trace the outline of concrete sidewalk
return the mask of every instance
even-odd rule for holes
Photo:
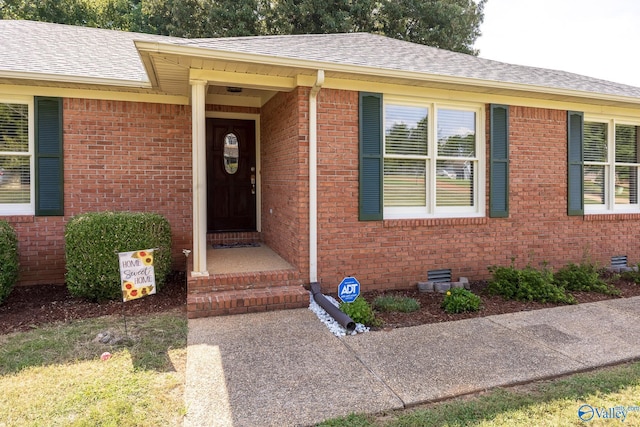
[[[550,377],[640,358],[640,297],[569,306],[369,333],[341,338],[334,337],[310,310],[305,309],[189,320],[189,328],[185,398],[188,411],[184,426],[291,426],[312,425],[326,419],[356,413],[375,413],[495,387]]]

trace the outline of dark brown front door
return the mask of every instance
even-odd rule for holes
[[[248,120],[219,119],[209,118],[206,123],[207,155],[208,231],[256,231],[256,183],[255,122]]]

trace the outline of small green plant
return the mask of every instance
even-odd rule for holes
[[[339,308],[353,320],[357,323],[360,323],[369,326],[378,326],[379,322],[376,318],[373,310],[368,302],[361,296],[358,296],[354,302],[350,303],[341,302]]]
[[[634,266],[634,268],[632,271],[628,271],[621,273],[620,278],[624,280],[633,282],[639,285],[640,281],[640,263],[639,263]]]
[[[420,303],[416,299],[408,297],[404,297],[393,295],[386,295],[384,296],[380,296],[375,299],[373,304],[375,309],[387,312],[402,312],[407,313],[416,311],[420,309]]]
[[[565,289],[555,283],[552,271],[546,267],[541,270],[537,270],[530,266],[520,269],[515,268],[512,261],[512,266],[506,267],[496,266],[488,267],[493,276],[489,283],[487,288],[490,294],[500,295],[506,299],[510,299],[522,301],[531,301],[573,304],[577,302],[573,296],[566,294]]]
[[[159,214],[126,212],[103,212],[82,214],[72,218],[67,224],[65,231],[66,279],[68,290],[72,295],[95,300],[122,298],[118,257],[116,253],[147,249],[155,249],[153,259],[157,287],[161,287],[171,269],[171,229],[168,220]]]
[[[18,271],[19,265],[17,243],[17,238],[14,230],[7,221],[0,220],[0,303],[1,305],[11,292],[18,279]]]
[[[561,269],[554,274],[554,281],[556,285],[570,291],[596,292],[611,295],[619,295],[620,291],[600,278],[600,275],[597,268],[594,264],[584,262],[578,265],[571,263]]]
[[[480,297],[465,289],[461,288],[455,288],[447,292],[441,306],[446,312],[451,314],[458,313],[479,311],[481,302]]]

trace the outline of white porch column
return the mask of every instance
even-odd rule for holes
[[[206,130],[205,105],[207,80],[190,80],[192,92],[191,102],[192,110],[192,165],[193,187],[193,267],[192,276],[208,276],[206,246],[207,218],[206,148]]]

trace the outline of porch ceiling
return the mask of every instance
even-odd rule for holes
[[[288,91],[293,89],[296,84],[295,79],[302,75],[312,77],[316,71],[314,70],[224,60],[206,59],[196,57],[147,52],[141,52],[142,59],[148,70],[152,70],[151,80],[154,87],[165,93],[183,96],[189,96],[191,91],[190,86],[190,80],[196,72],[205,73],[209,82],[207,97],[222,104],[260,107],[279,91]],[[291,79],[291,84],[282,85],[278,79]],[[241,88],[241,92],[230,92],[228,87]],[[215,77],[211,77],[211,72],[219,73]]]

